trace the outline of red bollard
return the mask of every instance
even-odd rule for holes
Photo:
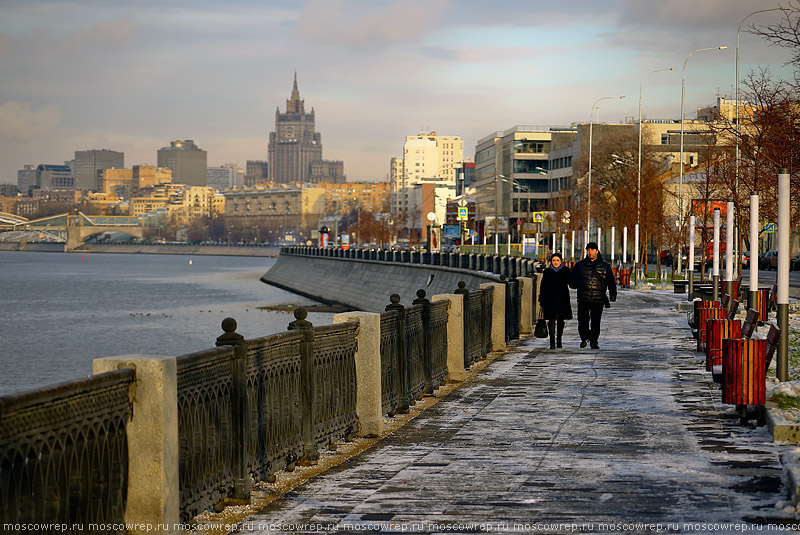
[[[706,371],[714,371],[713,366],[722,366],[722,347],[723,339],[728,338],[741,338],[742,325],[740,320],[716,319],[707,320],[706,337]]]
[[[631,269],[622,268],[619,273],[619,282],[621,287],[630,287]]]
[[[707,301],[697,300],[693,301],[694,305],[694,311],[692,317],[692,323],[689,325],[694,329],[698,329],[700,325],[698,322],[699,318],[699,310],[703,309],[712,308],[721,308],[721,301]]]
[[[761,325],[768,321],[769,289],[759,289],[756,295],[756,306],[755,310],[759,311],[759,319],[758,324]]]
[[[722,399],[723,403],[740,406],[755,405],[764,405],[766,400],[766,368],[765,364],[766,350],[766,340],[730,339],[723,339],[723,348],[722,352],[723,368]]]
[[[697,352],[705,352],[707,330],[707,324],[708,320],[725,319],[727,318],[727,311],[720,307],[716,307],[712,308],[702,308],[697,311],[699,315],[697,321],[698,328],[697,347]]]

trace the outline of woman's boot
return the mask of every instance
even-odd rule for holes
[[[564,330],[565,324],[564,320],[558,320],[557,329],[557,339],[556,344],[557,348],[562,348],[562,337]]]
[[[548,328],[550,340],[550,349],[556,349],[556,323],[553,319],[548,322]]]

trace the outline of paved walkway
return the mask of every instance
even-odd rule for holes
[[[313,532],[336,533],[391,532],[441,533],[507,532],[566,533],[571,531],[615,533],[737,533],[747,528],[769,532],[787,532],[800,521],[774,507],[785,498],[779,456],[788,446],[773,446],[765,428],[741,427],[731,408],[721,404],[719,392],[696,354],[684,313],[671,311],[680,296],[661,292],[620,291],[620,299],[605,313],[599,350],[578,349],[577,322],[568,322],[564,350],[548,350],[545,340],[527,339],[430,409],[368,451],[302,485],[242,524],[239,533]]]

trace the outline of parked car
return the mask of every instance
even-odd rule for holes
[[[798,252],[794,257],[790,259],[790,270],[800,270],[800,252]]]
[[[759,269],[766,270],[777,269],[777,256],[778,252],[775,250],[771,250],[763,253],[759,256]]]
[[[748,251],[744,251],[740,254],[742,254],[742,267],[746,269],[747,268],[749,267],[750,263],[750,252]]]

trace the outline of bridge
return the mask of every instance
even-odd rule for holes
[[[144,228],[148,226],[145,218],[129,216],[89,216],[80,212],[76,214],[65,213],[32,220],[12,214],[0,212],[0,240],[9,241],[31,241],[21,233],[38,233],[40,238],[65,244],[65,252],[76,250],[82,246],[91,237],[110,232],[121,232],[137,238],[144,238]],[[2,235],[12,233],[17,233],[9,240]]]

